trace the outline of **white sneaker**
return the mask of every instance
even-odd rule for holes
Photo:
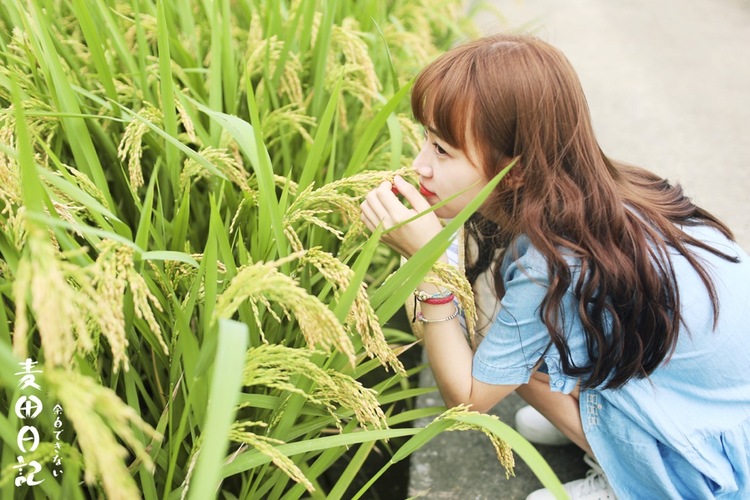
[[[593,457],[585,454],[584,461],[592,468],[587,473],[586,478],[569,482],[563,485],[571,500],[615,500],[616,497],[602,469]],[[525,500],[540,500],[555,499],[555,497],[547,488],[533,491]]]
[[[539,412],[533,406],[525,406],[517,411],[515,417],[515,428],[522,436],[532,443],[557,446],[570,444],[571,440],[567,437]]]

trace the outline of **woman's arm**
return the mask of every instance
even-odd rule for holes
[[[486,411],[516,389],[517,385],[494,385],[483,383],[473,378],[472,373],[473,352],[466,341],[463,330],[457,318],[441,321],[434,321],[450,317],[455,311],[455,305],[451,303],[436,305],[422,302],[421,309],[423,317],[430,321],[424,323],[424,343],[430,365],[443,399],[447,406],[451,407],[462,404],[471,405],[475,411]],[[387,229],[430,207],[415,188],[401,179],[397,179],[397,188],[415,209],[410,209],[403,205],[393,193],[389,183],[384,183],[367,195],[362,205],[362,220],[371,231],[381,224]],[[383,241],[403,255],[408,258],[433,238],[443,228],[435,214],[426,215],[383,236]],[[434,284],[422,283],[418,288],[432,295],[440,291]],[[447,263],[447,256],[442,256],[441,260]]]
[[[451,320],[424,324],[424,344],[430,366],[445,404],[450,407],[462,404],[470,405],[474,411],[486,412],[518,387],[517,385],[499,385],[487,384],[477,380],[472,375],[473,354],[457,318]],[[447,317],[454,312],[454,304],[432,305],[422,303],[421,307],[423,316],[428,319],[438,319]],[[429,286],[423,283],[420,288]]]

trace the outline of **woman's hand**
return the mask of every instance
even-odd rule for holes
[[[416,188],[397,175],[392,183],[384,182],[367,194],[361,205],[361,220],[371,232],[381,223],[386,230],[430,208],[429,204]],[[435,213],[431,212],[422,216],[407,224],[393,231],[384,234],[381,239],[385,243],[405,257],[409,258],[441,231],[442,225]],[[394,193],[393,188],[408,201],[413,208],[407,208],[397,197]]]

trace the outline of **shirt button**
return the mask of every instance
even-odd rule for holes
[[[560,388],[564,385],[564,381],[559,379],[554,382],[555,387]]]

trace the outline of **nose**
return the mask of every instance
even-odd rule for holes
[[[429,161],[429,150],[428,145],[425,141],[419,153],[414,160],[412,166],[413,170],[419,175],[423,177],[432,177],[432,169],[431,165]]]

